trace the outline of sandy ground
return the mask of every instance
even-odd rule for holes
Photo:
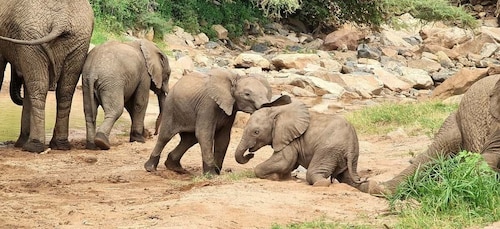
[[[235,162],[233,153],[240,138],[246,114],[241,115],[234,128],[222,175],[213,179],[206,179],[201,176],[201,154],[197,145],[187,152],[180,163],[193,174],[181,175],[165,170],[163,162],[167,154],[178,142],[177,136],[166,146],[157,172],[149,173],[142,169],[157,139],[155,135],[145,143],[128,143],[128,113],[125,112],[121,119],[126,125],[118,125],[111,135],[112,147],[109,151],[93,151],[84,149],[85,133],[84,128],[72,128],[70,137],[73,147],[71,151],[52,150],[45,154],[28,153],[9,145],[0,147],[0,228],[271,228],[274,224],[283,225],[299,222],[323,219],[341,223],[370,225],[374,228],[381,228],[394,223],[395,217],[387,213],[388,207],[386,200],[363,193],[347,185],[335,183],[329,187],[313,187],[307,184],[301,172],[296,179],[278,182],[252,178],[231,178],[251,173],[253,167],[270,156],[272,152],[270,147],[261,149],[253,160],[243,166]],[[405,137],[395,140],[382,136],[360,136],[360,150],[359,169],[360,175],[379,181],[388,179],[405,167],[411,157],[410,152],[422,151],[430,141],[427,136]],[[152,130],[158,110],[156,100],[151,100],[147,116],[147,128]],[[76,91],[72,113],[72,120],[82,118],[81,91]],[[7,101],[7,90],[2,90],[0,95]],[[47,142],[51,139],[48,133]]]

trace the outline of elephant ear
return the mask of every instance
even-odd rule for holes
[[[306,131],[309,126],[310,122],[310,115],[308,109],[304,103],[300,102],[292,102],[291,104],[274,107],[270,108],[272,109],[271,116],[274,116],[274,120],[273,137],[272,147],[276,152],[282,150],[289,144],[294,140],[302,135]]]
[[[155,44],[149,41],[145,40],[140,40],[140,48],[143,54],[148,73],[151,78],[157,89],[161,89],[163,81],[163,72],[164,68],[170,70],[170,68],[165,68],[165,65],[168,65],[168,59]],[[167,74],[170,75],[170,73]]]
[[[207,85],[207,92],[209,97],[215,101],[222,110],[228,115],[232,115],[235,101],[232,92],[233,91],[239,76],[229,70],[220,68],[216,68],[211,70],[208,72],[209,78]]]

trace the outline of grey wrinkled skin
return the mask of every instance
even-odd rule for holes
[[[32,152],[41,152],[45,150],[45,100],[49,90],[55,91],[57,102],[57,116],[52,138],[49,145],[52,149],[67,150],[71,148],[68,138],[69,130],[69,116],[73,95],[87,54],[93,27],[93,10],[87,0],[2,0],[0,7],[0,55],[15,68],[15,73],[20,72],[23,78],[25,97],[23,104],[21,132],[15,146],[22,146],[24,150]]]
[[[84,103],[84,110],[86,122],[87,140],[86,148],[91,149],[101,148],[106,150],[110,148],[109,135],[114,124],[121,115],[124,108],[128,111],[132,122],[130,133],[130,142],[144,142],[147,135],[144,125],[144,121],[149,100],[149,92],[150,88],[157,95],[160,107],[165,100],[171,71],[167,57],[154,43],[147,40],[139,40],[130,42],[109,41],[92,49],[88,55],[82,73],[82,88]],[[96,131],[97,107],[101,105],[105,114],[103,122]],[[160,118],[162,109],[160,108]]]
[[[370,193],[377,195],[387,195],[395,192],[397,186],[409,176],[413,174],[417,168],[422,167],[426,164],[431,162],[439,156],[452,156],[463,150],[478,153],[482,155],[489,166],[498,172],[500,167],[500,79],[500,75],[492,75],[484,78],[474,83],[464,95],[457,111],[452,113],[444,122],[438,132],[434,137],[433,141],[426,151],[416,157],[409,166],[392,179],[372,187]]]
[[[180,143],[168,155],[164,165],[169,169],[181,173],[187,173],[182,167],[180,161],[185,152],[196,143],[200,143],[203,165],[203,173],[220,174],[223,162],[230,139],[231,130],[237,110],[251,113],[260,108],[265,104],[270,102],[271,96],[271,87],[263,77],[243,76],[238,76],[229,70],[217,68],[211,70],[206,74],[198,72],[187,73],[176,83],[169,93],[164,104],[159,135],[155,146],[149,159],[144,166],[147,171],[155,171],[159,162],[161,153],[165,146],[175,134],[179,134],[181,138]]]
[[[336,116],[316,114],[310,114],[307,107],[301,102],[295,101],[289,104],[270,107],[261,109],[252,114],[244,130],[242,138],[235,152],[235,158],[238,163],[246,163],[253,157],[253,153],[264,146],[271,145],[274,151],[269,159],[256,166],[254,170],[257,177],[265,179],[278,180],[289,178],[292,171],[300,165],[307,169],[306,179],[309,184],[317,186],[329,186],[332,180],[336,179],[340,182],[346,183],[362,191],[367,192],[368,183],[361,180],[357,172],[357,165],[359,154],[359,145],[356,132],[352,125],[340,116]],[[248,149],[251,153],[245,155]]]

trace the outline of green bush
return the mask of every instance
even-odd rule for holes
[[[411,228],[462,228],[485,223],[498,221],[500,217],[500,188],[498,174],[487,165],[480,154],[467,152],[464,151],[452,158],[443,157],[420,169],[399,186],[395,194],[389,197],[390,205],[395,209],[400,209],[402,217],[400,223]]]

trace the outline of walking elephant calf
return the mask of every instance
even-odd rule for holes
[[[285,105],[263,108],[252,114],[246,126],[241,140],[235,153],[235,160],[241,164],[247,163],[255,155],[252,153],[264,146],[271,145],[274,151],[273,155],[267,160],[256,166],[254,170],[257,177],[274,180],[280,180],[290,177],[292,171],[300,165],[307,168],[306,180],[310,184],[318,186],[330,185],[333,179],[346,183],[363,191],[367,192],[368,183],[361,180],[357,172],[357,165],[359,154],[359,144],[356,132],[352,125],[340,116],[332,116],[316,114],[311,115],[303,102],[294,101]],[[251,153],[245,155],[248,149]]]
[[[160,117],[162,112],[162,108],[168,89],[168,82],[171,71],[167,57],[155,44],[147,40],[137,40],[124,43],[115,41],[111,41],[94,48],[89,53],[83,68],[82,80],[87,136],[86,148],[93,149],[99,148],[106,150],[110,148],[109,135],[114,124],[123,112],[124,107],[128,112],[132,122],[130,134],[130,141],[145,142],[144,120],[149,99],[149,92],[150,88],[157,95],[160,106]],[[96,125],[97,109],[100,104],[106,114],[103,121],[96,134]]]

